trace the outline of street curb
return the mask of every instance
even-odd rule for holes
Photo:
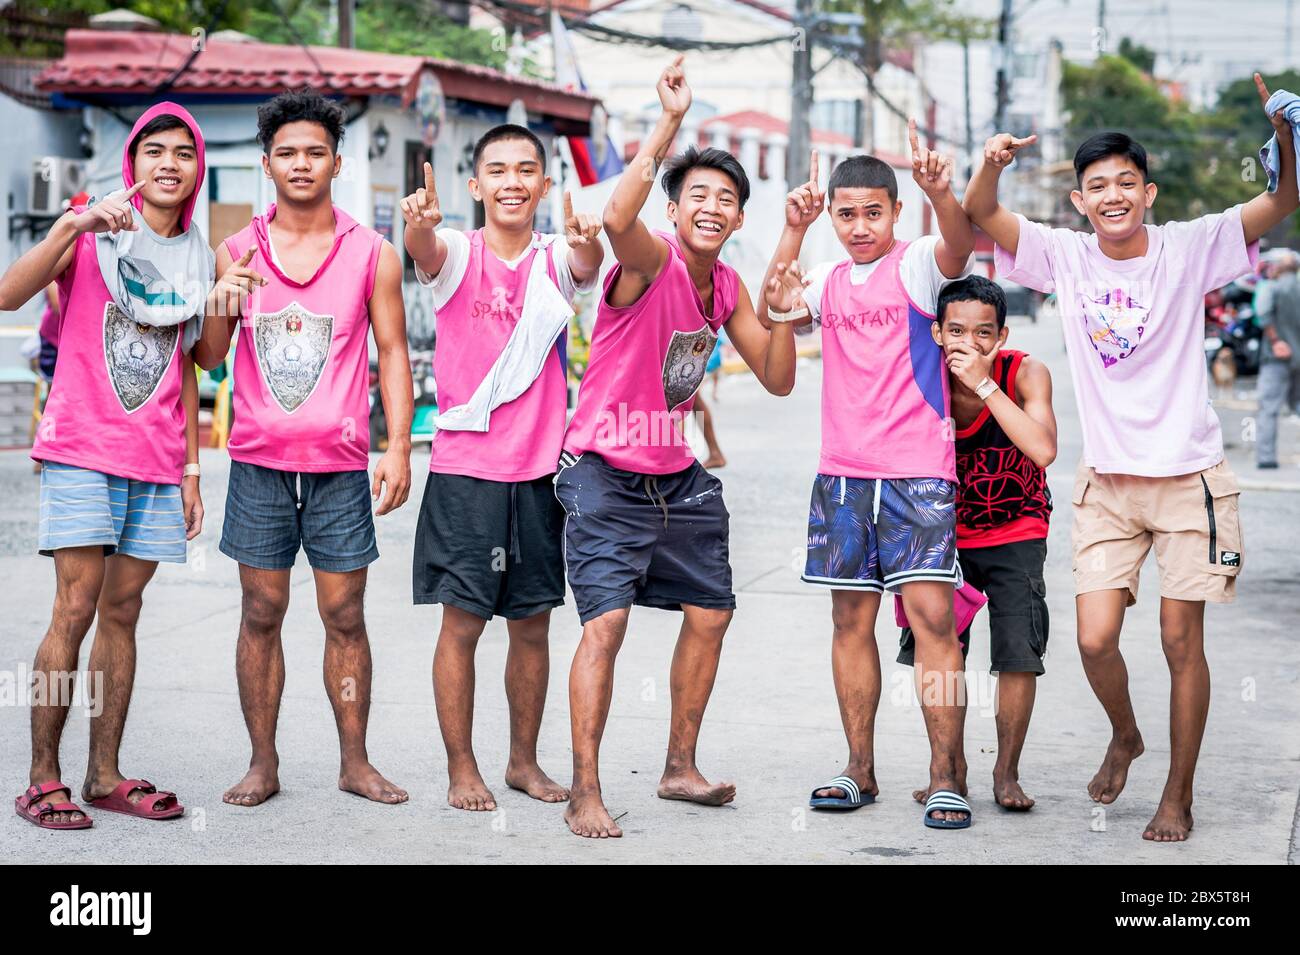
[[[1273,482],[1239,478],[1238,483],[1241,490],[1280,492],[1300,492],[1300,483]]]

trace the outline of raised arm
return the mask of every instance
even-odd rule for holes
[[[430,162],[424,162],[424,186],[402,199],[400,205],[404,220],[403,241],[408,253],[423,272],[432,278],[438,275],[448,255],[448,248],[445,242],[436,235],[436,229],[442,220],[433,169]]]
[[[1039,467],[1046,468],[1055,460],[1057,452],[1057,427],[1052,404],[1052,389],[1050,373],[1043,363],[1027,356],[1021,362],[1016,374],[1015,391],[1023,401],[1023,407],[997,387],[985,400],[986,406],[1013,443]],[[969,389],[975,391],[988,376],[999,349],[986,356],[970,345],[957,345],[947,358],[950,372]]]
[[[404,504],[410,492],[411,423],[413,412],[413,385],[407,345],[405,312],[401,286],[402,265],[394,247],[385,240],[381,249],[374,286],[368,305],[372,329],[378,353],[380,390],[387,428],[388,449],[376,466],[372,484],[372,496],[379,500],[381,487],[387,485],[384,497],[376,509],[376,515],[382,515]],[[358,422],[356,427],[365,427],[366,423]]]
[[[0,311],[16,311],[65,272],[72,260],[74,243],[84,233],[131,231],[138,229],[134,221],[130,200],[144,187],[145,181],[141,181],[122,193],[108,197],[78,214],[70,210],[58,219],[43,240],[18,259],[0,278]]]
[[[588,214],[574,212],[571,193],[566,190],[564,196],[565,240],[569,248],[567,263],[575,285],[581,286],[597,275],[603,260],[604,250],[598,238],[602,225],[600,219]]]
[[[1272,192],[1266,191],[1243,205],[1241,216],[1244,236],[1247,245],[1256,241],[1300,207],[1300,194],[1298,194],[1295,149],[1291,124],[1280,109],[1269,116],[1279,147],[1278,187]],[[1255,73],[1254,80],[1262,103],[1266,109],[1270,94],[1260,74]]]
[[[1036,142],[1037,135],[1019,139],[1005,133],[999,133],[986,141],[983,160],[968,184],[963,205],[970,219],[993,238],[996,243],[1008,252],[1014,254],[1018,248],[1019,236],[1019,221],[1015,214],[1001,205],[997,197],[998,181],[1003,169],[1013,161],[1018,150]]]
[[[265,278],[249,267],[256,246],[251,246],[238,261],[234,261],[224,241],[217,248],[215,269],[219,277],[209,294],[201,336],[193,350],[194,363],[205,370],[213,370],[224,361],[229,351],[230,341],[254,287],[267,284]]]
[[[766,389],[774,395],[788,395],[794,386],[796,353],[792,323],[772,322],[770,329],[763,327],[756,314],[749,294],[742,281],[739,285],[737,305],[725,325],[728,336],[743,359]]]
[[[691,101],[692,95],[682,70],[683,56],[679,54],[660,76],[656,87],[661,105],[661,114],[653,129],[643,140],[636,156],[621,176],[603,212],[603,225],[621,269],[614,299],[616,304],[630,304],[653,281],[666,262],[669,252],[666,243],[656,238],[638,217],[653,187],[659,167],[666,157]]]
[[[797,267],[797,261],[806,232],[825,207],[825,197],[819,186],[819,160],[817,151],[813,149],[810,156],[809,181],[787,194],[785,207],[786,223],[763,278],[762,292],[757,309],[757,320],[765,327],[770,327],[768,316],[770,293],[780,293],[780,277],[786,270]],[[803,307],[802,298],[786,296],[784,300],[793,308]],[[779,279],[777,284],[773,284],[773,278]]]
[[[909,119],[909,136],[912,153],[913,179],[931,202],[939,225],[940,239],[935,248],[936,264],[945,277],[952,279],[961,277],[974,247],[974,234],[969,217],[951,190],[951,176],[954,165],[954,158],[923,147],[919,143],[915,119]]]

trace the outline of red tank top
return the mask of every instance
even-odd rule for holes
[[[957,508],[957,538],[959,548],[992,546],[1019,541],[1046,538],[1052,503],[1044,469],[1039,467],[1012,442],[986,406],[968,427],[958,430],[955,437],[958,481]],[[1026,353],[1011,350],[999,353],[992,376],[1011,400],[1016,401],[1015,378]]]

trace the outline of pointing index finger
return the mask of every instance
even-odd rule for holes
[[[428,193],[436,193],[434,175],[432,167],[430,162],[426,161],[424,164],[424,172],[425,188]]]
[[[1262,103],[1266,108],[1270,94],[1266,85],[1260,73],[1256,72],[1252,76]]]
[[[122,197],[123,200],[130,200],[144,188],[146,181],[144,180],[140,180],[133,184],[130,188],[126,190]]]
[[[237,265],[241,267],[245,267],[249,266],[255,253],[255,246],[250,246],[237,262]]]
[[[909,118],[908,125],[909,143],[914,154],[919,151],[919,143],[917,130],[917,126],[915,118]]]
[[[564,192],[563,207],[564,217],[566,221],[574,218],[574,213],[571,192],[567,190]]]
[[[819,183],[819,159],[817,150],[813,148],[810,154],[810,166],[809,181],[815,184]]]

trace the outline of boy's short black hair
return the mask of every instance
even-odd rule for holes
[[[486,147],[494,142],[509,139],[520,139],[525,140],[532,144],[537,153],[543,172],[546,168],[546,154],[544,146],[540,138],[524,126],[513,124],[501,124],[490,129],[479,138],[475,145],[472,158],[472,168],[476,174],[483,153]]]
[[[991,306],[995,309],[997,326],[999,332],[1005,327],[1007,306],[1006,298],[1002,289],[996,282],[981,276],[971,275],[950,283],[943,287],[938,298],[936,313],[937,320],[942,324],[946,308],[952,302],[975,301]]]
[[[692,144],[685,150],[665,161],[661,183],[664,191],[674,203],[679,202],[682,188],[689,172],[697,168],[715,169],[726,175],[733,181],[738,194],[740,208],[743,209],[750,195],[750,182],[742,166],[734,155],[727,151],[711,147],[701,150]]]
[[[331,140],[336,154],[344,135],[345,112],[342,106],[309,87],[298,90],[282,93],[258,107],[258,140],[266,153],[270,153],[275,135],[284,125],[302,121],[316,123],[322,126]]]
[[[897,178],[893,169],[885,162],[873,156],[865,155],[855,155],[842,160],[832,171],[828,184],[826,196],[828,202],[832,201],[836,188],[885,188],[891,203],[897,202],[898,190]]]
[[[189,126],[178,116],[164,113],[157,116],[144,125],[131,141],[128,152],[132,160],[134,161],[139,145],[146,137],[177,128],[185,130],[190,137],[192,143],[194,143],[194,135]]]
[[[1073,162],[1078,182],[1082,184],[1084,172],[1091,164],[1111,156],[1118,156],[1130,160],[1141,174],[1144,181],[1148,180],[1147,152],[1143,146],[1123,132],[1108,131],[1093,135],[1083,142],[1076,151]]]

